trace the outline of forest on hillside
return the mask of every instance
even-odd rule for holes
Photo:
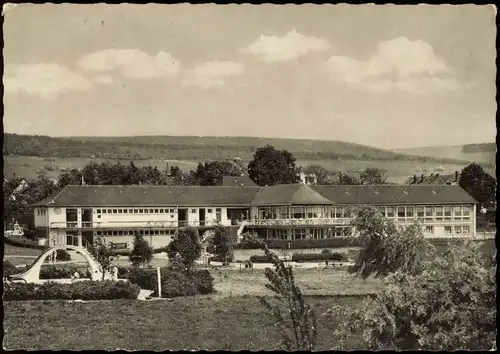
[[[463,162],[463,160],[449,159],[408,155],[358,144],[333,141],[321,141],[309,140],[227,137],[170,137],[166,136],[158,137],[83,137],[55,138],[47,136],[34,136],[5,133],[4,138],[4,156],[32,156],[70,158],[71,157],[137,160],[144,159],[171,159],[196,161],[233,159],[237,157],[244,159],[251,159],[255,151],[260,147],[271,144],[281,149],[285,149],[294,154],[297,159],[310,160],[320,160],[324,159],[337,160],[385,160],[427,162],[452,163]]]

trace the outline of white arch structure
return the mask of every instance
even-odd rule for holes
[[[100,266],[91,255],[85,248],[75,246],[67,245],[62,245],[60,246],[55,246],[51,247],[41,254],[28,270],[22,273],[16,274],[9,276],[10,280],[23,280],[28,283],[41,283],[40,276],[40,271],[43,264],[47,257],[52,254],[58,250],[72,250],[82,255],[86,260],[89,264],[91,269],[91,280],[102,280],[102,270]]]

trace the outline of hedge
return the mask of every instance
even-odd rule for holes
[[[270,249],[299,249],[322,248],[330,248],[353,247],[360,247],[359,241],[355,238],[347,237],[334,237],[336,238],[322,239],[317,239],[285,240],[263,240],[263,242],[267,244]],[[234,249],[263,249],[262,245],[258,243],[248,242],[243,242],[234,246]]]
[[[182,272],[167,268],[161,268],[161,277],[162,297],[170,297],[201,295],[213,293],[213,278],[208,270],[191,270],[187,272]],[[129,271],[119,268],[118,274],[128,279],[131,283],[136,284],[141,288],[153,291],[153,296],[158,296],[157,291],[157,275],[156,270],[140,269],[133,269]]]
[[[294,253],[292,256],[291,260],[294,262],[305,262],[310,261],[308,262],[323,261],[344,261],[346,260],[346,256],[342,254],[338,253],[324,254],[326,253]]]
[[[140,289],[137,285],[121,281],[116,282],[110,281],[80,281],[69,284],[64,284],[48,282],[43,284],[23,283],[15,283],[6,285],[4,292],[4,301],[10,301],[35,300],[99,300],[124,299],[137,299]]]
[[[26,248],[41,250],[44,250],[48,248],[44,245],[40,245],[31,241],[27,239],[26,240],[20,239],[16,239],[10,236],[4,236],[4,243],[15,247]]]
[[[53,266],[42,266],[40,273],[40,279],[70,279],[75,272],[79,272],[80,278],[91,278],[91,274],[87,267],[77,267],[61,268]]]
[[[11,275],[20,273],[21,271],[20,269],[13,265],[10,261],[6,260],[4,260],[3,263],[3,277],[6,277]]]
[[[327,261],[325,260],[334,261],[346,261],[346,256],[342,254],[338,253],[328,253],[330,254],[322,253],[310,253],[312,254],[304,253],[294,253],[291,258],[291,262],[304,262]],[[250,262],[255,263],[270,263],[271,259],[266,255],[254,255],[250,257]]]

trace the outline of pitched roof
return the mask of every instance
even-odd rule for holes
[[[34,204],[40,206],[138,206],[147,205],[156,206],[229,206],[272,205],[317,205],[340,204],[416,204],[477,203],[474,199],[458,185],[413,185],[409,186],[393,185],[329,185],[311,186],[303,184],[291,184],[263,187],[247,186],[243,187],[225,186],[143,186],[137,185],[121,186],[103,185],[99,186],[83,185],[66,186],[57,194]]]
[[[244,175],[242,176],[223,176],[222,181],[222,186],[257,186],[257,184],[248,176]]]
[[[334,186],[314,186],[312,187],[335,204],[416,204],[477,203],[467,192],[457,185],[413,185],[409,186],[393,185],[336,185]]]
[[[290,184],[286,185],[280,185],[265,187],[261,189],[252,202],[252,205],[291,205],[289,204],[298,205],[319,205],[331,204],[331,201],[326,198],[306,184]]]
[[[47,203],[47,199],[33,205],[68,206],[75,206],[79,205],[90,206],[110,206],[155,205],[190,206],[234,205],[249,205],[252,200],[257,193],[260,187],[235,187],[213,186],[152,186],[130,185],[125,186],[107,185],[69,185],[62,189],[58,195],[53,198],[53,203]]]

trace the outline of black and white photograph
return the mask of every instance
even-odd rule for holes
[[[251,351],[348,351],[357,350],[496,351],[496,129],[496,5],[260,4],[59,4],[7,3],[2,6],[3,29],[3,346],[4,350]]]

